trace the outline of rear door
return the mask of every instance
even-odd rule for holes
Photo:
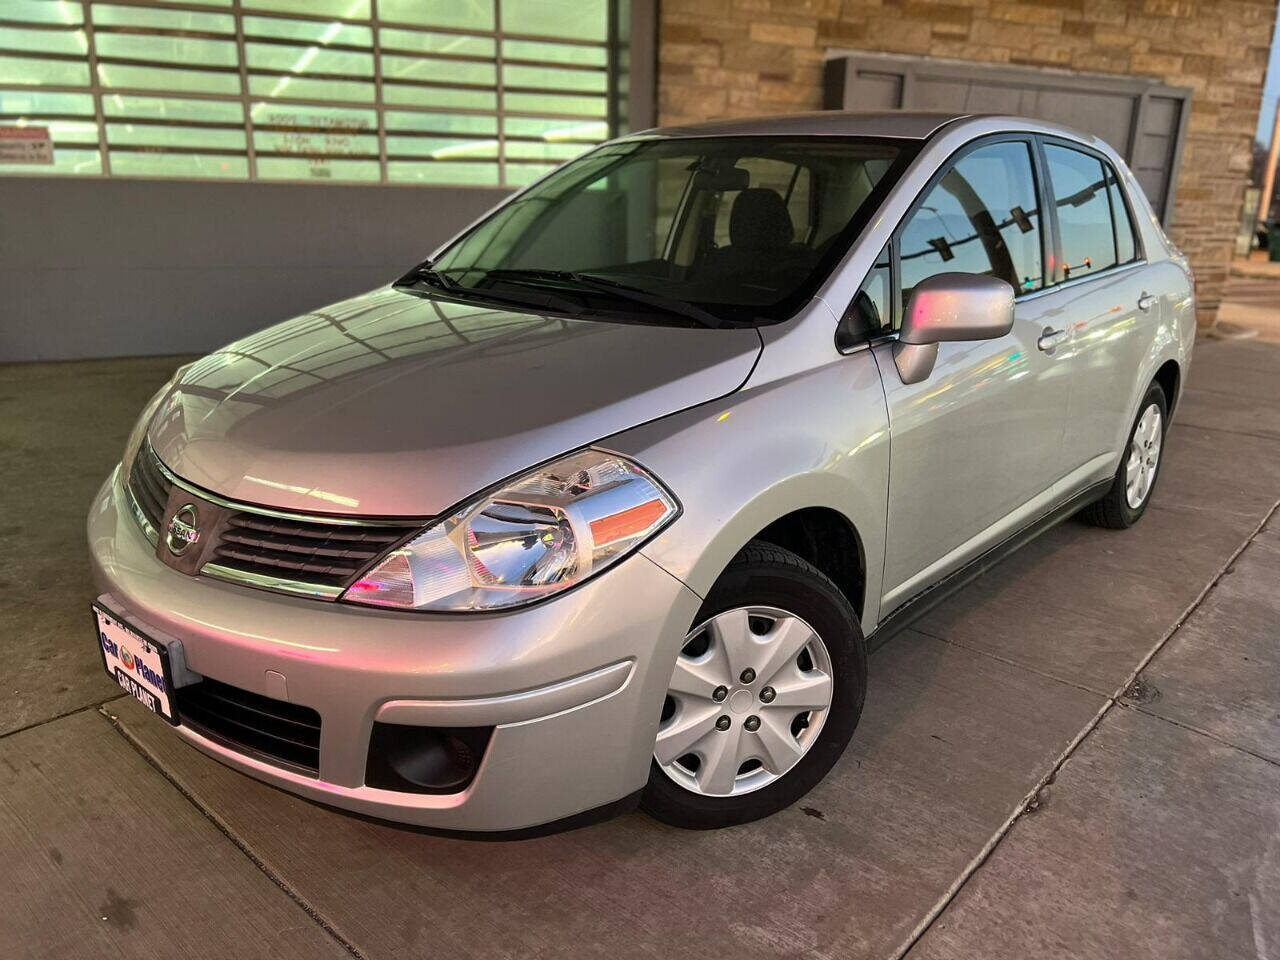
[[[1067,483],[1079,488],[1114,467],[1114,455],[1129,425],[1129,407],[1144,353],[1149,349],[1158,324],[1160,305],[1154,268],[1145,261],[1127,198],[1114,169],[1105,156],[1071,141],[1044,138],[1043,145],[1046,177],[1060,243],[1061,261],[1049,295],[1062,301],[1070,337],[1062,351],[1070,361],[1071,381],[1064,445],[1071,470]]]
[[[891,470],[882,610],[887,612],[999,540],[1047,501],[1066,467],[1062,446],[1067,406],[1066,368],[1059,350],[1039,348],[1045,329],[1052,329],[1062,305],[1043,295],[1047,246],[1034,140],[1031,136],[984,139],[950,160],[898,229],[894,259],[900,293],[896,299],[898,319],[912,288],[924,278],[943,272],[961,271],[1001,277],[1016,287],[1015,322],[1008,336],[986,341],[941,343],[933,374],[920,383],[903,385],[892,360],[892,342],[874,348],[885,389],[891,427]]]

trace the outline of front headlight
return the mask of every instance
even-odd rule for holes
[[[387,556],[345,592],[344,601],[408,609],[443,611],[493,610],[521,605],[563,591],[621,559],[675,517],[679,509],[673,496],[642,468],[618,455],[587,449],[535,469],[436,523]]]
[[[128,436],[121,460],[123,475],[127,480],[148,429],[150,422],[167,386],[151,398],[144,407]]]

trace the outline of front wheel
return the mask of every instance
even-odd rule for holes
[[[1142,402],[1129,437],[1129,441],[1110,488],[1105,496],[1082,511],[1081,517],[1093,525],[1114,529],[1124,529],[1135,523],[1145,511],[1152,495],[1159,471],[1167,421],[1167,402],[1162,387],[1153,383]]]
[[[819,782],[844,752],[860,717],[866,686],[866,649],[857,618],[847,599],[826,576],[795,554],[758,540],[744,548],[713,587],[681,647],[663,707],[649,779],[641,801],[642,808],[658,819],[683,828],[708,829],[743,823],[767,816],[792,804]]]

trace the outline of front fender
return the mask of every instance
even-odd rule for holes
[[[877,623],[883,564],[889,461],[889,438],[886,405],[877,367],[870,351],[862,351],[801,374],[753,386],[720,401],[688,410],[611,437],[602,444],[637,460],[664,481],[682,503],[682,516],[641,551],[703,597],[742,546],[775,520],[800,509],[824,506],[851,522],[862,544],[865,597],[861,618],[865,633]]]

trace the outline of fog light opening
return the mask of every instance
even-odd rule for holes
[[[492,732],[492,727],[437,728],[375,722],[371,736],[366,776],[367,786],[406,792],[442,794],[462,792],[473,780]]]

